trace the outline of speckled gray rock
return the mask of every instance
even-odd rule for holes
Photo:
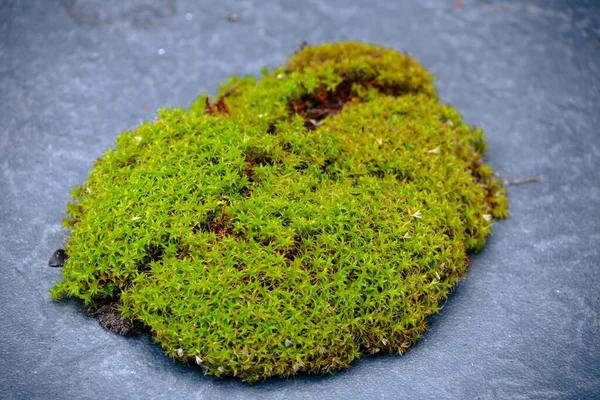
[[[464,1],[461,9],[452,0],[392,1],[231,1],[155,0],[124,2],[89,0],[0,0],[0,254],[3,260],[0,282],[0,397],[21,399],[182,398],[432,398],[600,398],[600,254],[600,10],[596,1]],[[62,271],[45,267],[52,252],[63,245],[67,233],[60,227],[71,186],[83,182],[94,160],[111,146],[118,133],[154,117],[157,106],[187,106],[201,91],[214,92],[219,82],[234,74],[256,74],[262,66],[280,65],[304,39],[311,43],[359,39],[408,51],[439,78],[437,85],[442,99],[458,108],[469,122],[481,126],[487,134],[489,164],[504,178],[541,177],[542,182],[508,187],[510,217],[494,225],[494,232],[483,252],[474,257],[468,277],[459,285],[420,343],[404,356],[365,358],[348,370],[329,377],[300,377],[288,380],[274,379],[254,386],[206,377],[197,369],[174,363],[146,336],[128,339],[103,329],[96,319],[84,316],[77,302],[52,303],[46,292]],[[228,12],[237,14],[237,22],[227,20]]]

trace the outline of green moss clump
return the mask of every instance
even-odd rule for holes
[[[114,147],[96,161],[84,186],[74,188],[65,225],[72,231],[65,248],[70,257],[63,271],[63,281],[50,290],[53,298],[77,297],[92,309],[107,301],[120,301],[122,317],[144,323],[170,356],[202,365],[208,374],[219,376],[232,375],[251,382],[274,375],[288,376],[300,371],[323,373],[346,367],[363,353],[404,353],[426,329],[426,321],[466,271],[469,253],[480,249],[490,231],[492,219],[506,216],[506,195],[488,166],[481,161],[485,150],[482,132],[465,125],[453,108],[439,104],[428,72],[407,56],[385,48],[357,43],[308,46],[294,55],[286,66],[263,72],[262,78],[233,78],[223,85],[215,104],[203,95],[188,109],[161,109],[158,120],[121,134]]]

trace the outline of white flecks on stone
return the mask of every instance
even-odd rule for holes
[[[185,15],[185,19],[189,21],[190,19],[191,21],[193,17],[192,13],[186,13]]]
[[[165,50],[162,48],[161,47],[158,51],[158,54],[162,56],[163,55],[165,54]]]

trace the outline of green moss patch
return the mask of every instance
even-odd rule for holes
[[[357,42],[304,47],[284,66],[263,73],[259,79],[234,77],[223,85],[215,102],[203,95],[188,109],[161,109],[158,120],[121,134],[114,147],[96,161],[84,185],[74,188],[65,226],[72,231],[65,248],[69,256],[62,279],[50,292],[55,300],[68,296],[82,299],[92,312],[106,308],[130,324],[117,330],[123,334],[145,326],[171,357],[201,365],[209,375],[232,375],[250,383],[274,375],[288,376],[300,371],[323,373],[346,367],[363,353],[402,353],[416,342],[426,328],[427,317],[435,312],[468,267],[468,253],[480,250],[491,227],[491,220],[507,214],[504,190],[482,159],[485,148],[482,131],[466,126],[454,109],[439,103],[428,72],[412,59],[389,49]]]

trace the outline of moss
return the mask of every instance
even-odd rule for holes
[[[73,190],[65,226],[72,231],[65,248],[69,256],[61,281],[51,291],[52,298],[77,297],[93,310],[108,301],[117,301],[123,317],[144,324],[171,357],[200,364],[209,375],[234,375],[249,383],[273,375],[289,376],[297,372],[324,373],[343,368],[364,353],[391,352],[399,355],[415,343],[426,328],[426,321],[467,270],[469,252],[480,250],[491,229],[491,217],[502,218],[507,213],[504,191],[482,158],[485,150],[482,131],[466,126],[453,108],[439,104],[428,72],[407,56],[381,47],[355,43],[303,47],[285,66],[264,72],[260,78],[236,77],[223,84],[215,103],[203,95],[188,109],[161,109],[158,121],[144,123],[135,130],[120,134],[115,146],[96,161],[85,184]]]

